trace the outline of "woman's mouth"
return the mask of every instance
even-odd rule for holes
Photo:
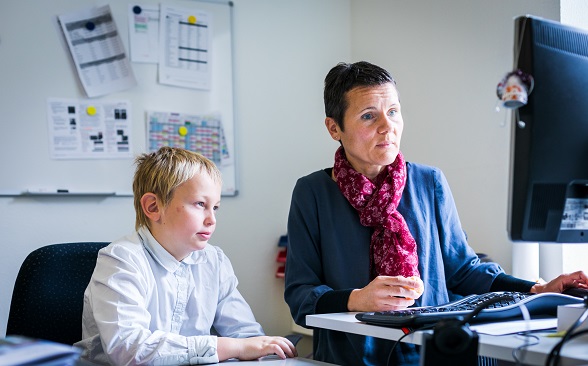
[[[387,141],[389,140],[381,142],[376,146],[380,147],[385,148],[391,147],[396,145],[395,144],[394,141]]]

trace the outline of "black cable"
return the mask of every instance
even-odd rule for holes
[[[469,322],[483,310],[489,306],[494,304],[503,300],[512,300],[513,298],[512,293],[506,293],[490,298],[477,305],[471,312],[467,314],[462,323],[463,324],[469,323]]]
[[[387,365],[389,366],[391,361],[392,354],[393,354],[396,347],[401,341],[403,339],[409,335],[415,333],[415,330],[413,330],[408,333],[406,333],[397,340],[394,344],[389,353],[386,364]]]
[[[551,351],[546,360],[546,366],[556,366],[559,362],[561,349],[565,343],[575,336],[573,333],[586,319],[588,316],[588,296],[584,296],[584,305],[585,309],[576,321],[569,328],[566,332],[561,340],[554,347]]]
[[[588,334],[588,329],[584,329],[579,331],[578,331],[570,335],[568,339],[566,340],[568,341],[572,340],[572,339],[585,334]],[[559,348],[560,352],[563,345],[563,343]],[[557,360],[557,363],[559,363],[559,357]]]
[[[571,335],[569,339],[570,340],[579,336],[586,334],[588,334],[588,329],[583,329],[581,330],[576,332]]]
[[[550,352],[546,360],[545,366],[557,366],[560,360],[561,350],[566,342],[576,336],[573,332],[588,318],[588,307],[586,307],[580,316],[569,328],[565,333],[561,340],[556,344]],[[584,331],[580,331],[575,334],[584,333]]]
[[[464,325],[468,323],[483,310],[489,306],[494,304],[503,300],[513,300],[514,298],[511,292],[507,292],[494,297],[490,298],[483,301],[474,308],[464,319],[460,320],[460,324]],[[390,365],[391,358],[394,351],[396,347],[400,341],[410,334],[414,334],[418,330],[427,330],[434,329],[434,325],[430,326],[422,327],[418,329],[410,331],[399,338],[391,349],[387,360],[386,365]]]
[[[391,362],[392,354],[393,354],[396,347],[401,341],[401,340],[410,335],[414,334],[416,331],[427,330],[433,329],[433,325],[429,326],[427,326],[416,329],[413,329],[407,333],[403,335],[397,340],[395,342],[389,353],[387,360],[386,365],[391,365],[390,362]]]
[[[462,324],[467,324],[474,318],[483,310],[489,306],[499,302],[505,300],[509,301],[514,300],[526,321],[529,321],[530,319],[529,313],[524,304],[519,304],[520,300],[516,299],[513,295],[513,292],[506,292],[496,297],[493,297],[486,300],[477,305],[476,308],[469,313],[467,315],[462,322]],[[537,342],[532,344],[527,341],[526,343],[518,347],[512,351],[512,355],[517,365],[521,364],[524,358],[520,359],[517,355],[517,351],[538,343],[538,338],[538,337],[529,335],[529,330],[522,333],[528,341],[528,337],[529,338],[534,338]]]
[[[547,362],[551,361],[553,366],[558,366],[561,358],[561,351],[565,343],[566,343],[571,339],[573,335],[573,331],[585,321],[588,314],[588,308],[584,310],[584,311],[578,320],[568,330],[564,336],[560,341],[554,348],[550,353],[548,357]]]

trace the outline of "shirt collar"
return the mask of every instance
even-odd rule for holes
[[[207,253],[208,245],[205,249],[192,252],[188,257],[184,258],[181,262],[176,260],[153,236],[148,228],[143,226],[138,229],[138,234],[145,248],[156,261],[168,271],[172,273],[181,267],[182,263],[189,265],[194,264],[207,263]]]

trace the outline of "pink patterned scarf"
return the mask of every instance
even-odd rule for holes
[[[379,275],[395,276],[400,275],[407,277],[414,276],[419,276],[416,244],[403,217],[397,210],[406,182],[406,165],[400,150],[395,161],[389,165],[377,176],[373,182],[353,168],[346,158],[344,150],[341,146],[335,154],[334,173],[338,185],[342,193],[354,208],[359,212],[360,222],[363,226],[373,227],[374,231],[371,238],[370,253],[371,257],[370,272],[373,278]]]

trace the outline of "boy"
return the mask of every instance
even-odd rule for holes
[[[207,244],[216,226],[215,212],[219,207],[221,192],[221,174],[214,164],[199,154],[178,148],[163,147],[156,152],[139,156],[133,182],[134,204],[136,212],[136,232],[114,242],[99,252],[96,267],[84,295],[83,326],[83,340],[74,345],[84,348],[83,357],[95,362],[118,365],[145,364],[166,365],[214,363],[231,358],[248,360],[275,353],[282,358],[297,356],[294,345],[286,338],[265,336],[261,327],[256,321],[249,306],[236,288],[238,282],[229,260],[220,248]],[[221,336],[211,335],[211,327]]]

